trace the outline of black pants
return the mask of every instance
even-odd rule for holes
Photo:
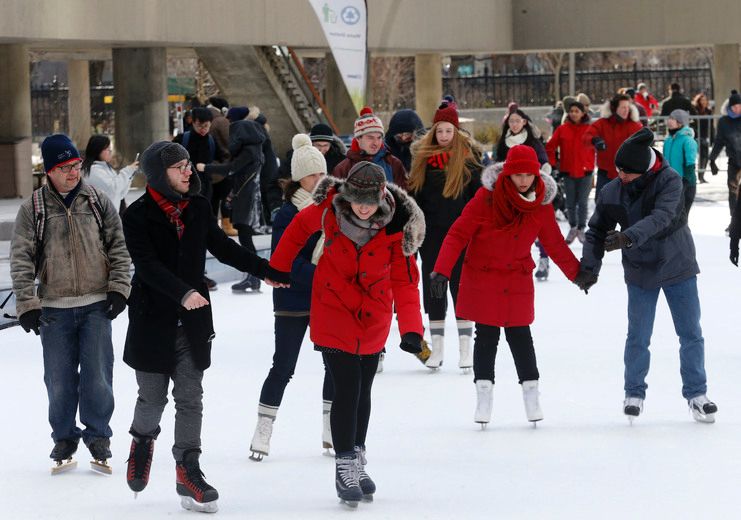
[[[430,320],[445,320],[447,309],[447,293],[441,298],[434,298],[430,292],[430,275],[433,271],[436,260],[444,239],[445,235],[438,232],[433,231],[430,235],[426,236],[420,250],[423,292],[423,300],[425,312],[429,317]],[[465,249],[453,268],[448,286],[453,299],[454,306],[457,302],[458,289],[465,253]]]
[[[353,452],[355,446],[364,446],[368,427],[371,409],[371,390],[379,360],[380,353],[368,356],[362,356],[341,352],[323,352],[324,363],[329,369],[333,381],[335,394],[330,415],[330,421],[334,448],[337,455],[347,454]]]
[[[256,249],[252,238],[254,234],[252,229],[250,226],[242,225],[234,225],[238,231],[238,237],[240,245],[248,249],[254,253]]]
[[[529,325],[520,327],[508,327],[504,328],[506,340],[511,350],[520,384],[524,381],[539,380],[539,375],[531,333]],[[497,348],[500,336],[500,328],[476,323],[475,328],[474,355],[474,381],[481,380],[489,380],[494,382],[495,378],[494,371]]]
[[[219,211],[220,209],[222,218],[231,218],[231,211],[229,207],[227,207],[226,200],[227,197],[231,191],[233,182],[231,177],[225,177],[222,181],[212,184],[212,189],[211,204],[214,215],[218,218]]]
[[[696,194],[696,185],[691,185],[687,182],[683,180],[683,186],[684,208],[688,218],[690,210],[695,198]]]
[[[275,352],[273,358],[273,364],[263,385],[260,396],[260,403],[272,407],[280,407],[285,389],[294,373],[302,342],[309,324],[309,315],[305,316],[275,316]],[[325,364],[323,391],[323,401],[333,401],[334,395],[334,389],[332,381]]]

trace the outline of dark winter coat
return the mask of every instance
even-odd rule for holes
[[[691,102],[691,100],[679,92],[673,92],[670,96],[661,101],[661,116],[669,116],[671,112],[677,109],[684,110],[691,114],[695,114],[695,109]]]
[[[352,148],[349,150],[345,159],[331,171],[331,175],[342,180],[346,178],[351,168],[357,163],[363,161],[368,161],[377,164],[383,168],[389,180],[389,173],[393,179],[393,183],[407,191],[407,172],[400,160],[390,153],[385,144],[376,155],[371,156],[360,150]]]
[[[728,165],[729,171],[734,172],[741,170],[741,117],[733,118],[725,115],[718,120],[715,139],[709,159],[714,161],[725,147],[728,158]]]
[[[407,172],[411,170],[412,155],[411,152],[411,143],[402,144],[396,141],[395,136],[396,134],[409,132],[416,133],[424,130],[424,126],[419,116],[414,110],[408,109],[401,109],[393,114],[385,138],[386,145],[391,153],[401,161]]]
[[[175,366],[175,341],[178,322],[182,323],[196,367],[203,370],[210,366],[211,342],[214,336],[211,305],[188,311],[181,306],[185,294],[196,289],[204,298],[209,299],[209,292],[203,279],[207,249],[222,262],[262,278],[266,275],[267,261],[240,246],[223,233],[212,214],[208,200],[200,196],[192,196],[190,203],[183,213],[184,233],[179,240],[174,226],[149,194],[145,193],[126,210],[123,219],[123,228],[127,246],[135,267],[129,303],[129,324],[124,351],[124,361],[135,370],[159,373],[171,373]]]
[[[323,229],[325,233],[325,248],[316,268],[313,284],[310,321],[311,339],[318,346],[337,349],[353,354],[368,355],[380,352],[385,346],[395,308],[400,333],[424,333],[420,308],[419,275],[414,255],[424,237],[424,221],[421,212],[412,199],[402,189],[390,184],[386,187],[395,199],[395,211],[392,220],[365,245],[359,247],[340,231],[332,202],[344,181],[329,176],[320,181],[313,194],[315,203],[299,213],[287,228],[270,261],[273,268],[283,272],[290,271],[294,260],[310,236]]]
[[[659,171],[646,173],[631,183],[623,185],[618,178],[606,184],[601,191],[594,213],[590,220],[585,243],[583,247],[582,268],[599,275],[604,253],[604,242],[607,232],[620,225],[620,229],[632,242],[631,248],[622,248],[622,261],[626,283],[648,289],[679,283],[699,273],[695,255],[695,247],[684,210],[683,185],[680,175],[670,167],[661,154],[656,152],[661,165]]]
[[[556,194],[557,188],[555,181],[545,173],[540,177],[545,184],[547,194],[540,207],[523,219],[522,224],[512,230],[493,229],[493,195],[500,164],[487,167],[482,176],[482,186],[449,231],[438,256],[434,271],[449,277],[463,249],[467,247],[458,292],[456,316],[482,324],[501,327],[529,326],[534,320],[534,298],[532,245],[537,238],[569,280],[573,280],[579,272],[579,263],[565,242],[555,218],[555,213],[551,203]]]
[[[593,172],[595,164],[595,151],[588,134],[590,128],[588,115],[586,121],[575,125],[570,119],[556,129],[553,135],[546,145],[549,162],[553,167],[559,166],[560,173],[568,173],[571,178],[581,178]],[[556,155],[557,148],[559,152],[559,157],[557,162]]]
[[[597,151],[597,165],[600,170],[606,171],[609,179],[613,179],[617,177],[617,171],[615,167],[615,156],[622,143],[629,137],[642,128],[642,125],[639,121],[639,116],[637,108],[633,105],[630,106],[630,114],[628,120],[622,120],[612,113],[609,102],[602,106],[601,118],[594,122],[589,129],[587,135],[590,142],[595,137],[599,137],[605,141],[606,149],[602,151]]]
[[[528,136],[523,144],[531,147],[535,150],[538,160],[541,165],[548,163],[548,157],[544,146],[540,136],[540,131],[530,123],[528,123],[530,130]],[[500,138],[497,144],[495,158],[496,156],[496,162],[505,162],[509,148],[506,143],[506,129],[505,132]],[[528,131],[526,129],[522,131]]]
[[[291,284],[289,288],[276,288],[272,290],[274,311],[301,312],[309,311],[311,303],[311,289],[316,265],[311,263],[313,251],[321,234],[317,232],[309,238],[293,262],[290,272]],[[290,223],[299,212],[297,207],[291,201],[286,201],[281,207],[274,217],[271,241],[271,253],[274,253],[282,236]]]

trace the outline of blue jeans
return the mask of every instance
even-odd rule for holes
[[[573,178],[567,176],[564,180],[564,188],[566,200],[567,214],[570,226],[573,228],[583,229],[586,227],[588,211],[588,199],[592,186],[592,175],[591,173],[581,178]]]
[[[628,331],[624,353],[625,375],[625,397],[634,397],[645,398],[647,385],[645,379],[649,371],[650,359],[649,345],[653,329],[656,306],[660,289],[664,292],[672,317],[675,329],[680,341],[680,370],[682,381],[682,396],[689,399],[706,393],[706,375],[704,367],[704,343],[700,323],[700,306],[697,288],[696,275],[682,282],[653,289],[644,289],[634,285],[628,285]]]
[[[78,440],[81,436],[86,444],[94,438],[109,438],[112,434],[109,424],[114,408],[114,400],[112,387],[113,359],[113,349],[111,337],[111,321],[105,316],[106,302],[102,301],[87,306],[71,308],[59,308],[43,307],[42,318],[49,323],[40,327],[44,364],[44,379],[47,389],[49,404],[49,421],[52,428],[52,437],[55,442],[66,439]],[[80,420],[85,427],[82,431],[75,422],[79,404]]]

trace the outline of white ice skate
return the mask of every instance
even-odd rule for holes
[[[459,368],[462,369],[463,373],[470,373],[471,369],[473,366],[473,351],[471,343],[471,336],[465,335],[459,335]]]
[[[717,405],[708,399],[706,395],[696,396],[688,401],[689,408],[695,420],[702,423],[715,423],[715,414],[717,411]]]
[[[439,369],[443,363],[444,349],[444,335],[432,335],[431,338],[432,345],[431,349],[431,353],[425,364],[428,368],[435,369]]]
[[[534,427],[537,425],[537,422],[543,420],[543,415],[539,400],[538,380],[531,380],[529,381],[523,381],[522,384],[523,397],[527,419],[532,422]]]
[[[627,417],[632,426],[634,419],[638,417],[642,413],[644,400],[642,398],[634,397],[627,397],[624,402],[624,413]]]
[[[477,404],[474,417],[474,421],[480,424],[482,430],[486,428],[491,419],[493,400],[493,382],[488,380],[479,380],[474,384],[476,385],[477,399]]]
[[[330,417],[332,403],[324,400],[323,405],[323,421],[322,442],[322,446],[325,451],[322,453],[326,456],[335,456],[332,452],[333,446]]]
[[[249,458],[254,461],[258,462],[262,460],[264,456],[268,456],[269,454],[270,440],[272,433],[274,419],[275,418],[263,415],[258,415],[258,420],[250,447],[251,454]]]

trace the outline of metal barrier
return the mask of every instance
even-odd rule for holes
[[[695,131],[695,138],[698,143],[698,165],[699,169],[705,170],[707,166],[709,154],[712,149],[717,121],[723,116],[714,114],[712,115],[690,115],[690,127]],[[669,132],[666,122],[669,116],[652,116],[648,118],[640,118],[644,121],[648,121],[649,128],[653,130],[656,136],[656,140],[663,143]],[[728,168],[719,168],[719,172],[721,171],[726,172]]]

